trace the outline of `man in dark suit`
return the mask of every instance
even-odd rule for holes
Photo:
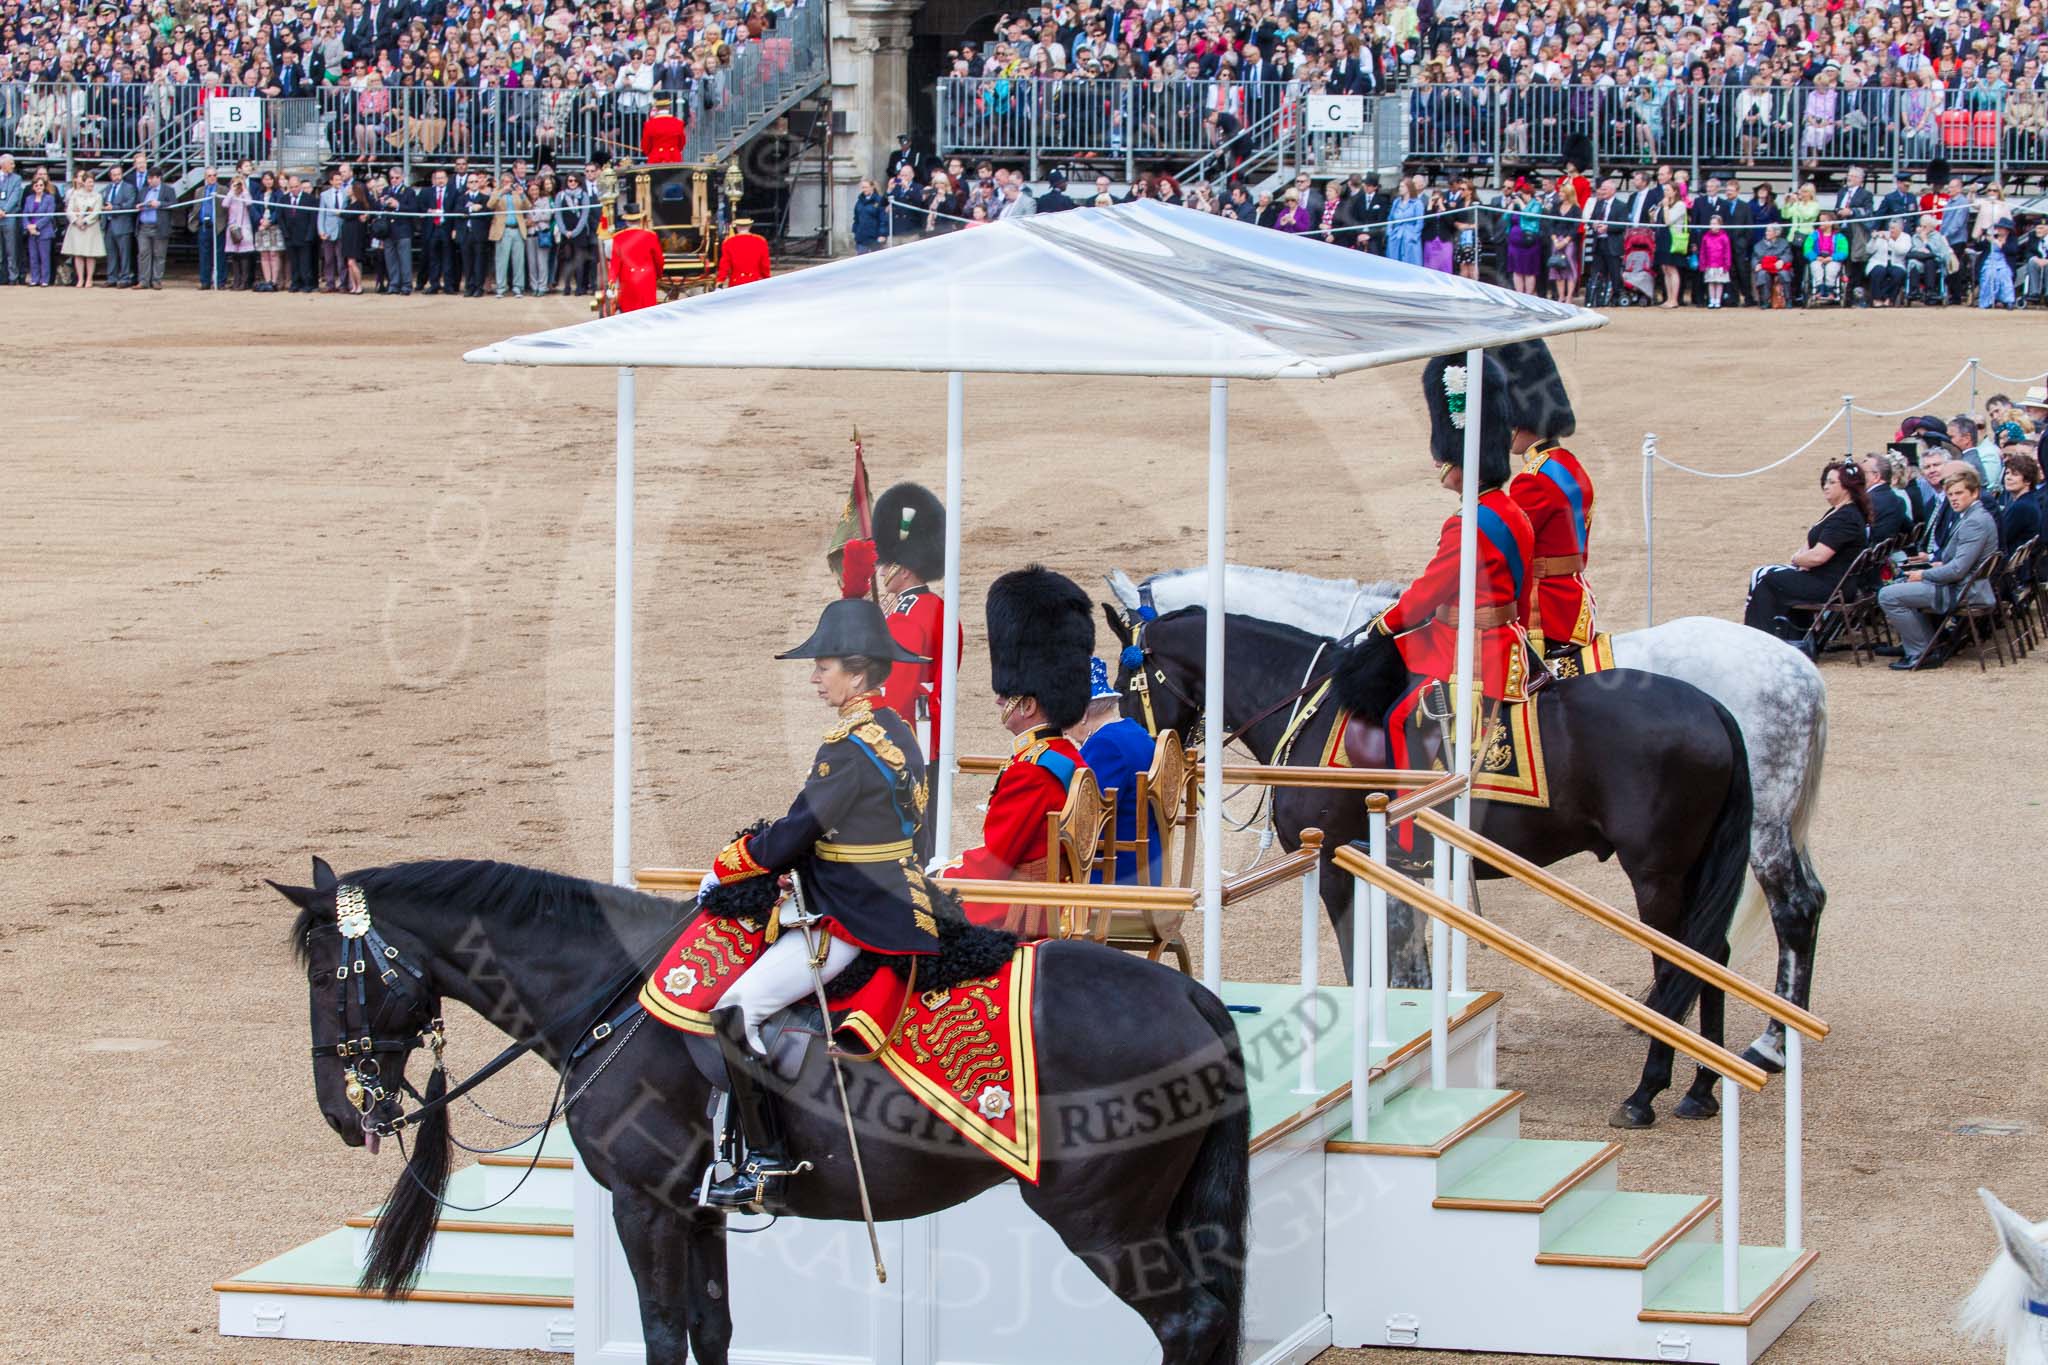
[[[1910,173],[1902,169],[1894,176],[1894,188],[1885,194],[1878,204],[1875,228],[1882,231],[1893,221],[1899,221],[1909,233],[1916,227],[1920,210],[1918,197],[1910,192]]]
[[[117,288],[132,288],[136,283],[136,223],[137,191],[125,175],[117,175],[105,192],[102,219],[107,257],[107,285]]]
[[[384,225],[385,289],[391,294],[410,296],[414,287],[413,265],[415,234],[422,220],[411,216],[419,211],[419,195],[401,174],[394,173],[393,179],[379,197],[378,205],[389,217]]]
[[[1618,179],[1610,176],[1601,181],[1585,211],[1585,256],[1587,275],[1587,299],[1590,306],[1627,306],[1621,286],[1624,229],[1628,219],[1628,205],[1618,193]]]
[[[290,274],[289,293],[312,293],[317,291],[317,205],[314,197],[300,177],[291,175],[281,207],[281,222]]]
[[[1066,193],[1067,181],[1063,172],[1055,170],[1048,177],[1048,191],[1036,197],[1037,213],[1043,214],[1066,211],[1076,207],[1075,201]]]
[[[462,201],[459,191],[449,185],[447,172],[437,169],[432,173],[430,185],[418,193],[418,210],[428,216],[419,220],[419,230],[424,242],[424,292],[428,294],[455,293],[459,287],[459,252],[457,246]]]
[[[1361,178],[1354,175],[1352,191],[1341,203],[1337,216],[1337,225],[1357,230],[1345,235],[1349,240],[1339,239],[1339,243],[1377,254],[1385,254],[1385,226],[1391,211],[1392,198],[1380,189],[1380,178],[1377,172],[1369,172]]]
[[[1852,290],[1860,293],[1864,282],[1864,263],[1867,259],[1872,220],[1876,210],[1875,198],[1865,184],[1866,172],[1862,166],[1851,166],[1846,173],[1844,184],[1836,192],[1835,210],[1837,221],[1845,225],[1850,244],[1850,258],[1844,273],[1846,281]],[[1863,307],[1868,305],[1867,297],[1858,301]]]
[[[1998,548],[1998,531],[1995,519],[1980,500],[1981,484],[1975,468],[1954,462],[1944,469],[1943,490],[1954,521],[1948,538],[1925,568],[1916,568],[1879,591],[1879,604],[1900,643],[1895,646],[1880,646],[1876,653],[1899,655],[1891,667],[1903,670],[1920,666],[1934,640],[1934,631],[1942,616],[1963,600],[1963,585]],[[1990,583],[1983,580],[1970,585],[1967,598],[1971,605],[1990,605],[1992,598]],[[1939,665],[1939,655],[1926,664]]]
[[[1244,118],[1248,125],[1257,125],[1266,110],[1269,91],[1267,84],[1280,78],[1277,68],[1262,57],[1259,47],[1246,47],[1239,70],[1239,79],[1244,88]]]
[[[487,194],[481,174],[472,173],[463,194],[463,215],[459,238],[461,255],[463,290],[465,297],[480,298],[483,294],[490,253],[490,213]]]
[[[580,297],[591,291],[594,259],[596,213],[581,174],[572,172],[566,178],[565,188],[557,197],[556,206],[559,276],[566,292]]]
[[[1752,258],[1758,235],[1751,201],[1739,194],[1739,187],[1731,182],[1728,187],[1730,208],[1723,218],[1730,235],[1732,250],[1732,268],[1736,293],[1745,306],[1755,304]]]

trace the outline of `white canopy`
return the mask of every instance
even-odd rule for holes
[[[471,362],[538,365],[873,370],[1320,379],[1363,368],[1601,326],[1597,313],[1225,218],[1144,201],[1116,207],[1012,219],[661,306],[504,341],[467,354]]]

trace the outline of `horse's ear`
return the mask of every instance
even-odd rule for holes
[[[1126,647],[1133,643],[1131,630],[1122,612],[1117,607],[1104,602],[1101,606],[1104,617],[1111,631],[1121,645]]]
[[[289,886],[265,879],[268,885],[301,909],[309,909],[321,899],[322,892],[313,888],[305,887]]]
[[[2048,1291],[2048,1248],[2036,1236],[2034,1228],[2027,1220],[2005,1205],[1986,1189],[1980,1188],[1978,1192],[1997,1229],[2005,1251],[2026,1275],[2037,1292]]]
[[[338,878],[329,864],[322,858],[315,855],[312,860],[314,887],[321,892],[331,891],[338,884]]]

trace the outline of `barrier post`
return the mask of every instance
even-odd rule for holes
[[[1974,418],[1977,411],[1978,401],[1978,384],[1980,361],[1979,357],[1971,357],[1968,362],[1970,374],[1970,412]]]
[[[1369,1046],[1391,1046],[1388,1031],[1388,898],[1385,890],[1375,883],[1369,890],[1370,935],[1369,988],[1370,1027]],[[1374,861],[1385,867],[1387,860],[1387,831],[1386,809],[1390,801],[1384,793],[1376,792],[1368,796],[1369,850]]]
[[[1786,1049],[1785,1096],[1785,1223],[1787,1248],[1795,1251],[1803,1249],[1803,1050],[1804,1040],[1797,1030],[1788,1026],[1785,1030]]]
[[[1646,600],[1646,628],[1655,625],[1654,602],[1654,470],[1656,458],[1656,436],[1646,431],[1642,444],[1643,466],[1643,502],[1645,549]]]
[[[1301,999],[1298,1022],[1304,1034],[1295,1094],[1314,1095],[1321,1093],[1317,1083],[1317,1031],[1315,1006],[1319,977],[1319,923],[1320,919],[1319,869],[1311,868],[1302,878],[1301,941],[1300,951]]]
[[[1446,921],[1430,915],[1431,952],[1431,1089],[1441,1090],[1447,1087],[1450,929]],[[1445,901],[1451,897],[1449,851],[1443,840],[1432,836],[1432,891]]]
[[[1845,432],[1844,454],[1854,460],[1855,448],[1853,437],[1853,395],[1843,395],[1843,409]]]
[[[612,879],[615,885],[631,886],[631,783],[633,767],[633,636],[635,452],[637,414],[636,370],[621,366],[617,373],[616,417],[613,754]]]
[[[1724,1313],[1734,1313],[1740,1311],[1739,1288],[1740,1204],[1740,1086],[1724,1083],[1722,1087],[1722,1300]]]
[[[1025,104],[1024,113],[1028,123],[1028,151],[1029,179],[1036,183],[1040,174],[1040,139],[1041,135],[1039,101],[1043,93],[1040,82],[1034,79],[1026,83],[1031,99]]]
[[[1367,1141],[1371,1060],[1368,1024],[1370,1013],[1368,973],[1364,960],[1369,951],[1365,928],[1372,884],[1354,875],[1349,924],[1349,944],[1351,968],[1351,1102],[1350,1127],[1353,1141]]]

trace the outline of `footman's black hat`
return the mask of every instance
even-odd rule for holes
[[[890,634],[880,607],[865,597],[837,599],[825,608],[814,631],[804,642],[774,657],[778,659],[813,659],[858,656],[886,661],[920,663],[930,660],[902,648]]]

